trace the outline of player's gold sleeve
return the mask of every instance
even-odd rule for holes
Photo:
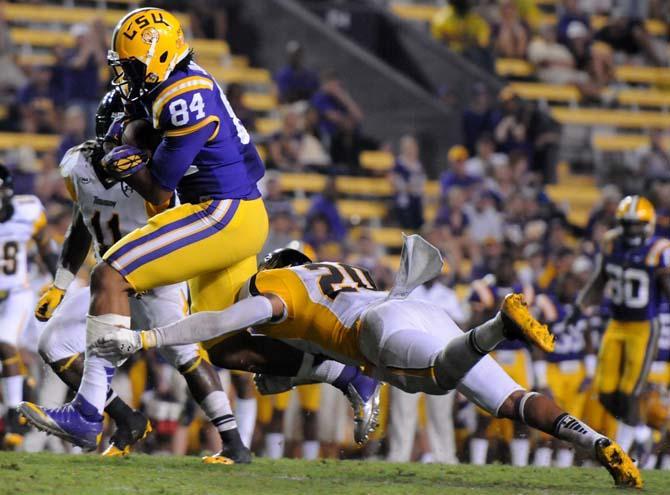
[[[77,202],[77,195],[75,187],[73,181],[71,177],[65,177],[64,179],[65,185],[69,195],[73,202]]]
[[[44,211],[41,211],[38,217],[33,223],[33,237],[35,236],[43,230],[47,225],[47,219],[46,215]]]
[[[279,297],[285,305],[287,318],[291,319],[295,318],[296,311],[295,300],[303,290],[301,290],[300,283],[296,274],[289,269],[281,269],[265,270],[258,273],[253,280],[253,285],[250,289],[253,295],[255,290],[259,294],[265,294],[270,293]]]

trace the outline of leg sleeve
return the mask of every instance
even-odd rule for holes
[[[524,388],[513,380],[490,356],[485,356],[479,363],[468,372],[457,388],[461,393],[471,401],[494,416],[496,416],[500,407],[507,398],[514,392],[520,390],[524,390]]]

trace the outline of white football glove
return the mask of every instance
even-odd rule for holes
[[[143,346],[141,336],[141,332],[127,329],[122,329],[108,333],[100,338],[90,346],[90,352],[101,357],[109,360],[113,362],[118,359],[127,357],[141,350]]]

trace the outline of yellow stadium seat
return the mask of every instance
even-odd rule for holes
[[[618,81],[631,83],[655,85],[661,86],[670,84],[670,69],[666,68],[635,66],[627,66],[617,66],[615,69],[615,76]]]
[[[398,255],[387,255],[383,256],[381,261],[383,265],[389,268],[394,271],[398,269],[400,265],[400,256]]]
[[[426,22],[430,22],[437,12],[439,11],[440,7],[434,5],[416,4],[396,2],[391,5],[391,11],[397,16],[407,20]]]
[[[14,149],[20,147],[29,147],[39,152],[46,151],[51,151],[57,148],[60,142],[61,137],[57,135],[27,134],[23,133],[18,133],[0,132],[0,149],[5,150]]]
[[[374,196],[389,196],[393,194],[393,186],[387,178],[377,178],[355,177],[342,176],[337,178],[336,183],[338,191],[344,194]]]
[[[362,151],[359,157],[360,165],[366,169],[379,172],[388,171],[393,168],[394,162],[394,158],[391,153],[384,151]]]
[[[556,85],[540,83],[535,83],[515,82],[508,86],[512,91],[524,99],[560,102],[575,102],[579,100],[581,95],[577,87],[570,85]]]
[[[271,73],[265,69],[241,67],[237,67],[209,66],[205,65],[205,68],[216,78],[221,81],[228,83],[235,83],[255,85],[269,85],[271,82]]]
[[[551,115],[559,122],[563,124],[590,126],[600,126],[604,125],[623,128],[662,128],[670,126],[670,114],[665,114],[660,112],[642,111],[636,112],[620,110],[598,109],[585,108],[583,109],[572,109],[551,107]]]
[[[282,190],[289,192],[298,192],[315,193],[323,191],[326,181],[326,177],[318,174],[288,173],[282,173],[280,177],[280,182]]]
[[[377,243],[389,248],[401,248],[403,243],[403,229],[390,227],[381,227],[377,228],[371,229],[372,238]],[[404,231],[408,235],[412,233],[411,231]]]
[[[278,107],[278,102],[276,96],[272,94],[248,92],[243,95],[243,103],[252,110],[257,111],[265,112],[273,110]]]
[[[0,105],[0,120],[6,119],[8,115],[9,111],[8,107],[5,105]]]
[[[31,4],[8,3],[3,6],[3,12],[6,19],[10,22],[57,23],[66,24],[87,23],[97,18],[101,18],[106,27],[114,28],[118,22],[127,12],[127,10],[121,9],[102,9],[78,7],[74,8],[45,5],[36,6]],[[190,27],[190,22],[188,16],[181,14],[177,14],[177,16],[184,27]]]
[[[198,38],[189,40],[189,43],[198,57],[209,57],[213,58],[218,57],[223,57],[229,55],[229,46],[225,41],[221,40],[205,39]]]
[[[527,77],[532,75],[535,71],[534,66],[525,60],[521,59],[502,58],[498,58],[495,63],[496,73],[502,77]]]
[[[257,118],[255,122],[256,131],[262,135],[271,135],[277,132],[281,129],[282,123],[280,119],[274,118]]]
[[[337,203],[340,214],[345,218],[362,220],[381,219],[385,217],[387,209],[385,205],[378,201],[352,200],[339,200]],[[307,213],[310,205],[310,200],[306,198],[292,199],[292,204],[295,211],[298,215],[303,215]]]
[[[633,151],[649,145],[649,136],[642,134],[595,134],[592,138],[592,145],[596,150],[604,152],[614,152]]]
[[[433,197],[439,197],[441,193],[441,187],[439,181],[435,180],[431,180],[426,182],[426,188],[425,190],[426,196]]]
[[[19,54],[17,58],[19,65],[24,66],[53,66],[56,62],[56,58],[53,54],[31,53],[27,53],[23,54]]]
[[[601,195],[601,190],[594,186],[590,187],[583,187],[577,188],[567,185],[556,184],[554,185],[547,185],[546,190],[547,194],[555,201],[559,203],[566,202],[573,206],[591,207],[597,203]]]
[[[618,102],[623,105],[634,105],[648,107],[666,107],[670,106],[670,91],[660,91],[652,89],[625,89],[618,92],[617,97]]]

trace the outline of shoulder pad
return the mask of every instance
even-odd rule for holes
[[[61,176],[65,178],[71,177],[77,168],[82,164],[88,161],[86,152],[90,150],[92,146],[95,146],[95,140],[90,140],[73,147],[68,150],[63,157],[59,165]]]
[[[190,72],[170,81],[157,95],[151,105],[151,114],[154,128],[159,130],[160,126],[161,116],[167,104],[175,98],[188,92],[200,90],[207,90],[212,91],[214,88],[214,81],[205,73]]]

